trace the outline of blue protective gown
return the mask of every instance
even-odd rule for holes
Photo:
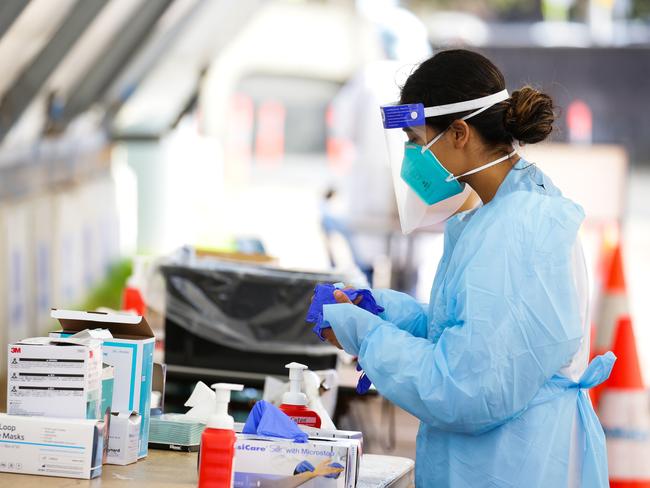
[[[482,207],[454,216],[446,225],[444,253],[435,278],[428,309],[406,294],[388,290],[374,290],[375,298],[386,310],[377,317],[351,304],[326,305],[323,313],[346,352],[359,356],[359,362],[380,393],[422,421],[417,440],[416,483],[417,487],[565,487],[569,485],[569,458],[578,459],[577,485],[590,488],[609,487],[604,434],[585,390],[606,380],[616,357],[609,353],[593,360],[577,383],[558,374],[580,347],[583,331],[576,288],[572,273],[572,251],[584,214],[580,207],[562,196],[552,182],[536,167],[521,160],[511,170],[492,201]]]

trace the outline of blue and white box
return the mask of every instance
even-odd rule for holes
[[[291,440],[267,437],[255,435],[237,434],[233,469],[234,473],[233,488],[254,488],[267,483],[274,486],[301,486],[308,488],[353,488],[357,485],[361,454],[361,443],[359,439],[310,439],[305,443],[295,443]]]
[[[100,477],[102,473],[102,464],[107,434],[103,421],[83,419],[68,419],[49,417],[34,417],[0,414],[0,471],[9,473],[87,479]],[[2,486],[13,485],[19,486],[23,484],[17,479],[14,483],[7,481]]]
[[[131,314],[77,311],[53,309],[50,315],[59,321],[62,327],[61,331],[49,333],[54,337],[68,337],[84,330],[107,329],[113,337],[103,339],[103,362],[114,367],[114,379],[112,405],[112,411],[120,412],[127,411],[138,411],[142,417],[138,453],[138,459],[147,456],[150,418],[150,407],[153,373],[153,360],[155,341],[154,333],[144,317]]]

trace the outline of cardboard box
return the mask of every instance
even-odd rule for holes
[[[359,441],[362,447],[363,445],[363,436],[362,432],[358,431],[334,430],[330,430],[315,428],[303,425],[299,425],[300,429],[304,432],[308,434],[310,439],[354,439]]]
[[[102,471],[102,460],[104,448],[104,425],[102,421],[92,420],[16,416],[0,414],[0,471],[14,473],[88,479],[99,477]]]
[[[304,425],[298,424],[299,428],[308,435],[310,439],[319,439],[323,438],[328,439],[352,439],[359,440],[362,446],[363,444],[363,433],[359,431],[335,430],[329,430],[311,427]],[[242,433],[245,423],[235,422],[234,429],[237,434]]]
[[[101,400],[102,350],[100,341],[89,339],[59,339],[42,337],[28,339],[10,344],[8,352],[8,363],[7,412],[12,415],[40,416],[85,419],[101,419]]]
[[[51,316],[59,321],[63,331],[51,333],[50,337],[65,337],[87,329],[107,329],[114,338],[103,340],[103,362],[114,367],[114,387],[112,403],[112,411],[139,411],[142,417],[139,444],[139,458],[146,457],[148,444],[151,393],[153,372],[154,334],[144,318],[136,315],[98,312],[86,312],[52,309]]]
[[[141,422],[141,416],[136,412],[112,412],[110,422],[108,447],[106,463],[108,464],[125,465],[137,462],[139,449],[139,438]]]
[[[335,478],[328,478],[317,476],[300,485],[306,488],[352,488],[356,486],[361,453],[360,441],[355,439],[327,439],[317,440],[311,439],[306,443],[295,443],[289,440],[241,434],[237,434],[234,464],[234,488],[255,488],[264,480],[277,480],[288,479],[300,473],[299,465],[308,463],[314,468],[324,464],[328,466],[335,464],[343,467],[343,471]]]

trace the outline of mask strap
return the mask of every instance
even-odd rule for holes
[[[427,150],[445,134],[449,128],[448,128],[446,129],[445,129],[436,136],[428,143],[424,146],[422,148],[421,153],[423,153]]]
[[[461,118],[461,120],[466,120],[479,114],[483,112],[503,100],[504,95],[507,99],[507,90],[488,97],[484,97],[484,100],[490,98],[491,98],[490,103],[467,115]],[[436,136],[428,143],[422,148],[421,152],[423,153],[442,137],[449,128],[449,127]]]
[[[446,182],[449,182],[460,179],[460,178],[474,174],[489,168],[498,164],[510,158],[516,154],[517,150],[515,149],[510,153],[496,160],[474,169],[461,175],[457,176],[450,175],[446,178]]]

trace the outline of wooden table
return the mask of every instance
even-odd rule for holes
[[[195,487],[197,483],[197,454],[155,450],[150,450],[147,458],[131,465],[123,466],[105,465],[101,478],[86,480],[0,473],[0,486],[22,488],[57,488],[80,487],[131,488],[148,486],[160,488],[185,487]],[[410,459],[387,456],[364,455],[359,479],[358,488],[405,488],[413,486],[413,476],[414,462]]]

